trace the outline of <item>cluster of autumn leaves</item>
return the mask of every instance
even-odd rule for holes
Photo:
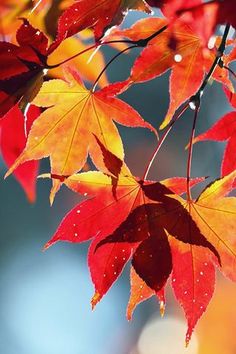
[[[228,196],[235,186],[236,170],[235,146],[236,142],[236,112],[228,113],[207,131],[190,142],[206,140],[228,141],[222,164],[221,178],[207,186],[196,200],[191,199],[190,188],[205,178],[175,177],[160,182],[147,180],[148,166],[142,178],[134,177],[124,161],[124,151],[122,141],[115,123],[133,127],[149,128],[158,140],[157,131],[130,106],[116,96],[133,85],[155,78],[170,70],[170,104],[160,129],[171,128],[178,112],[188,108],[196,92],[213,80],[221,83],[232,107],[236,108],[234,85],[235,73],[228,67],[236,58],[235,42],[232,38],[212,37],[218,24],[227,24],[235,27],[236,19],[233,9],[233,1],[211,1],[207,4],[199,0],[191,1],[95,0],[63,1],[44,0],[36,2],[7,0],[1,3],[0,33],[3,39],[0,43],[0,83],[1,149],[4,160],[10,168],[7,175],[13,172],[32,202],[35,198],[35,184],[38,173],[38,160],[50,156],[51,172],[43,176],[52,178],[51,203],[62,184],[76,192],[89,197],[68,213],[45,248],[58,241],[81,242],[93,239],[89,250],[88,261],[95,292],[92,302],[93,307],[102,298],[119,276],[127,262],[131,261],[131,293],[126,315],[130,318],[136,305],[154,295],[159,299],[162,312],[165,305],[164,290],[169,277],[176,297],[183,308],[188,322],[187,343],[199,318],[206,309],[214,291],[216,266],[231,280],[236,281],[236,198]],[[134,63],[128,78],[122,82],[109,84],[103,71],[104,63],[101,53],[96,50],[93,65],[86,63],[92,50],[109,44],[123,51],[137,47],[143,48]],[[166,17],[148,17],[136,22],[131,28],[123,29],[118,27],[128,10],[133,9],[151,12],[151,6],[158,6]],[[89,155],[98,171],[81,172]],[[81,78],[93,83],[90,89],[86,88]],[[227,54],[218,51],[223,46],[228,48]],[[180,197],[187,192],[187,199]],[[95,44],[90,43],[94,35]]]

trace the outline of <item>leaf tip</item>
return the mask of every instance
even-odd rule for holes
[[[96,305],[97,305],[97,303],[101,300],[102,296],[99,292],[96,291],[93,297],[92,298],[91,302],[92,310],[94,310]]]
[[[49,241],[43,246],[42,250],[43,252],[47,250],[52,244],[51,241]]]
[[[30,204],[31,202],[31,204],[35,203],[36,197],[35,192],[33,191],[28,191],[27,193],[26,191],[26,196]]]
[[[188,330],[186,334],[185,341],[185,347],[187,348],[189,345],[191,338],[193,330],[193,328],[188,328]]]
[[[159,305],[160,307],[160,314],[163,319],[165,312],[165,302],[164,301],[160,301]]]
[[[163,130],[165,127],[166,129],[166,127],[168,124],[170,120],[171,119],[167,119],[165,118],[163,122],[161,124],[159,128],[159,130]]]
[[[133,313],[134,307],[134,305],[130,300],[127,307],[126,316],[127,320],[130,321],[132,320]]]
[[[4,180],[9,177],[9,176],[12,172],[11,169],[9,169],[4,176]]]

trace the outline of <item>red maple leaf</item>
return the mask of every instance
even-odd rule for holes
[[[5,162],[8,167],[11,166],[16,159],[21,153],[25,147],[27,136],[32,125],[35,119],[39,116],[40,112],[39,108],[35,106],[31,106],[28,110],[25,118],[22,113],[18,106],[16,105],[7,113],[0,123],[0,132],[1,134],[0,143],[2,155]],[[35,199],[35,195],[36,181],[38,169],[39,164],[38,161],[30,161],[26,162],[20,166],[14,171],[14,175],[24,189],[29,201],[33,202]]]
[[[227,175],[236,169],[236,153],[235,155],[236,147],[236,112],[231,112],[226,114],[217,121],[210,129],[196,137],[194,141],[195,142],[208,140],[217,141],[224,142],[222,141],[227,141],[227,143],[222,161],[221,168],[221,176],[226,176]],[[229,91],[230,90],[225,89],[226,94],[232,106],[236,108],[236,95]]]
[[[150,13],[152,11],[144,0],[105,0],[94,2],[94,0],[81,0],[76,2],[67,9],[66,9],[59,19],[58,26],[57,38],[51,46],[50,51],[55,49],[61,42],[63,40],[87,28],[93,28],[95,37],[96,40],[100,39],[104,34],[107,29],[115,25],[119,25],[122,21],[129,9],[135,9],[145,11]]]

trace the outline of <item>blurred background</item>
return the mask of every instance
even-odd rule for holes
[[[42,247],[51,237],[65,213],[82,199],[65,188],[57,195],[54,205],[50,208],[48,198],[51,183],[39,179],[37,187],[37,200],[35,204],[29,204],[19,184],[11,177],[4,181],[3,176],[7,169],[1,161],[1,178],[0,189],[1,193],[0,216],[1,224],[0,253],[0,353],[7,354],[187,354],[236,354],[236,339],[234,335],[236,328],[236,285],[218,276],[215,295],[208,308],[207,313],[203,315],[198,324],[189,347],[185,349],[184,341],[186,329],[186,325],[183,313],[173,296],[171,290],[167,287],[167,306],[164,318],[159,316],[159,305],[154,298],[138,306],[130,324],[125,317],[126,306],[129,296],[129,266],[114,286],[92,312],[90,305],[93,289],[87,268],[86,256],[88,244],[79,245],[64,243],[59,243],[42,253]],[[176,125],[163,146],[151,169],[150,179],[161,179],[173,176],[186,176],[186,154],[185,147],[188,142],[194,112],[188,110]],[[149,122],[158,127],[166,113],[168,105],[168,73],[160,78],[130,88],[121,98],[133,106]],[[148,130],[119,127],[126,151],[126,161],[135,175],[141,175],[155,146],[154,136]],[[208,143],[198,143],[194,148],[192,176],[209,176],[214,179],[220,175],[220,165],[224,144]],[[198,121],[197,132],[205,131],[213,122],[231,109],[228,105],[219,85],[214,84],[208,87],[204,95]],[[110,66],[107,72],[110,82],[124,80],[128,75],[130,67],[138,53],[136,49],[130,53],[121,57]],[[128,26],[138,18],[139,14],[131,12],[123,26]],[[115,49],[107,48],[104,52],[106,61],[115,53]],[[44,162],[41,167],[42,173],[49,170],[48,162]]]

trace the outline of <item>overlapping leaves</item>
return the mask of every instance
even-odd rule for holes
[[[124,87],[149,80],[159,76],[171,68],[170,83],[170,102],[168,110],[161,127],[164,128],[169,123],[177,109],[193,95],[197,92],[203,80],[205,73],[208,72],[215,58],[215,51],[207,49],[203,47],[200,39],[190,27],[177,20],[170,29],[168,28],[150,41],[136,60],[132,68],[130,76],[124,83]],[[123,36],[135,41],[141,38],[146,38],[167,25],[167,21],[159,18],[148,18],[136,22],[131,28],[119,31],[115,34]],[[212,78],[228,86],[230,90],[233,90],[233,85],[229,79],[227,70],[223,68],[217,67],[213,74]]]
[[[105,169],[101,152],[95,139],[94,135],[118,157],[123,158],[123,146],[117,129],[112,120],[112,119],[121,124],[134,127],[138,126],[149,128],[155,131],[150,124],[146,123],[134,109],[122,101],[114,97],[114,92],[110,95],[103,95],[103,89],[94,93],[86,89],[80,79],[77,72],[69,70],[67,74],[67,82],[62,80],[52,80],[45,83],[34,101],[37,106],[48,107],[34,123],[30,132],[25,150],[23,152],[13,165],[9,172],[12,172],[19,164],[29,160],[50,156],[52,174],[67,177],[80,170],[84,165],[87,159],[88,150],[95,165],[99,168],[103,170]],[[106,88],[105,93],[109,92]]]
[[[116,186],[116,193],[114,197],[114,177],[97,172],[82,173],[70,177],[64,182],[68,187],[77,192],[94,197],[83,202],[75,207],[64,219],[52,239],[47,243],[46,248],[58,241],[82,242],[94,238],[91,244],[88,257],[91,275],[95,288],[95,294],[92,300],[93,306],[97,303],[119,276],[127,262],[132,258],[132,295],[128,309],[128,317],[130,317],[133,309],[140,301],[140,297],[148,298],[156,293],[159,298],[164,299],[163,291],[167,280],[172,272],[172,286],[177,298],[184,310],[188,321],[188,331],[185,341],[189,341],[195,324],[206,308],[213,294],[215,281],[214,272],[214,265],[220,268],[223,273],[231,279],[235,281],[236,241],[232,236],[235,232],[236,218],[236,199],[232,197],[223,197],[231,191],[236,174],[235,172],[209,185],[195,201],[183,199],[173,192],[183,193],[186,189],[185,179],[177,179],[160,182],[153,182],[143,181],[133,177],[125,165],[123,165]],[[135,295],[134,288],[138,289],[135,282],[141,283],[143,290],[137,290],[139,295]]]
[[[98,302],[118,278],[126,264],[131,260],[131,293],[126,315],[130,319],[136,305],[154,295],[159,299],[162,314],[165,306],[165,285],[170,277],[173,290],[186,315],[188,326],[186,341],[190,340],[192,332],[199,318],[206,309],[214,291],[216,266],[231,280],[236,281],[236,238],[236,198],[227,196],[235,185],[235,112],[228,113],[207,132],[194,140],[228,140],[222,167],[222,177],[211,184],[194,201],[190,198],[188,182],[190,178],[174,178],[159,182],[134,177],[123,161],[124,155],[121,137],[114,122],[131,127],[149,128],[157,135],[155,129],[148,123],[130,106],[116,96],[131,85],[155,78],[170,70],[170,105],[161,127],[165,127],[171,120],[178,108],[198,92],[206,76],[211,73],[205,83],[212,79],[221,83],[227,87],[226,92],[235,109],[235,95],[229,72],[235,76],[232,70],[227,67],[235,58],[235,44],[232,39],[229,43],[233,48],[230,54],[226,56],[219,49],[222,38],[216,38],[212,49],[208,49],[209,39],[219,23],[236,24],[233,1],[216,1],[207,3],[201,0],[184,1],[105,0],[101,1],[81,0],[77,1],[59,1],[56,5],[56,20],[48,34],[55,37],[50,46],[44,32],[35,28],[25,19],[16,34],[16,42],[3,40],[0,45],[0,117],[4,117],[1,122],[1,146],[2,154],[8,165],[12,165],[8,173],[14,172],[31,201],[35,196],[35,182],[39,159],[50,156],[52,185],[51,201],[62,183],[74,191],[89,197],[67,214],[50,241],[46,244],[45,249],[58,241],[82,242],[93,239],[89,250],[88,261],[95,290],[92,307]],[[100,75],[103,71],[103,61],[101,53],[94,69],[83,70],[89,60],[88,41],[81,42],[77,34],[86,29],[95,35],[95,49],[108,38],[120,41],[124,39],[134,47],[144,48],[136,60],[127,80],[95,90],[97,81],[102,85],[107,84],[106,77]],[[135,23],[132,27],[124,30],[118,29],[103,39],[109,28],[120,24],[128,11],[132,9],[150,12],[150,6],[159,6],[166,18],[147,18]],[[79,66],[79,71],[70,67],[66,69],[64,79],[56,64],[72,59],[63,57],[62,52],[76,59],[73,64]],[[54,2],[46,1],[41,3],[48,16],[43,27],[49,28],[46,23],[52,16]],[[98,170],[74,174],[82,169],[89,155]],[[24,2],[22,6],[13,1],[19,12],[24,14],[26,4],[33,11],[38,1],[32,3]],[[51,80],[44,76],[51,67],[58,69],[55,75],[61,79]],[[80,78],[80,73],[83,78],[95,82],[91,89],[87,89]],[[3,21],[2,35],[12,33],[8,24]],[[86,54],[81,61],[74,51],[77,46]],[[192,179],[190,186],[198,183],[203,179]],[[5,0],[0,6],[8,12]],[[49,54],[53,65],[47,65]],[[31,101],[38,107],[28,107]],[[187,199],[180,197],[187,191]]]

